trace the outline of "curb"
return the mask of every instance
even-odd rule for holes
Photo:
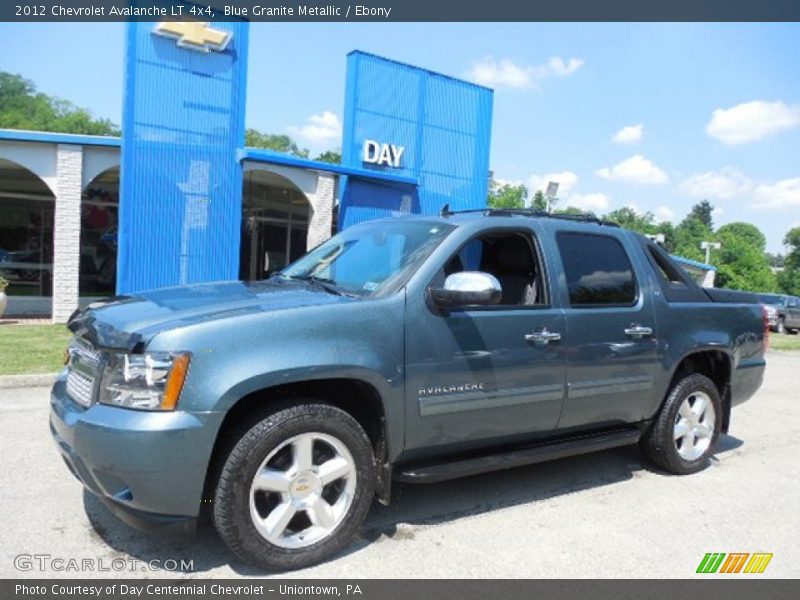
[[[55,381],[57,373],[44,373],[42,374],[32,374],[10,375],[0,376],[0,389],[51,386]]]

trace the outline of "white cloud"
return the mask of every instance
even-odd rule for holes
[[[302,140],[315,144],[321,144],[341,141],[342,127],[341,123],[338,117],[334,112],[328,111],[322,113],[309,116],[306,123],[301,126],[288,126],[288,131]]]
[[[581,209],[582,210],[596,212],[606,211],[609,207],[610,203],[609,197],[601,193],[593,193],[585,194],[575,193],[568,196],[564,201],[559,203],[559,208],[565,208],[569,206]]]
[[[679,186],[680,191],[693,197],[723,200],[740,196],[752,188],[752,181],[738,170],[732,167],[726,167],[717,172],[709,171],[696,174],[683,181]]]
[[[800,104],[789,105],[781,101],[770,102],[759,100],[740,104],[727,109],[717,109],[713,111],[711,119],[706,128],[706,132],[711,136],[727,145],[737,145],[752,142],[800,125]]]
[[[601,169],[596,172],[597,175],[607,180],[639,184],[657,184],[666,183],[668,180],[666,173],[648,159],[641,155],[635,155],[611,167],[606,167]]]
[[[755,199],[758,205],[779,209],[800,208],[800,177],[786,179],[772,183],[762,183],[756,186],[754,193]]]
[[[644,127],[641,123],[636,125],[626,126],[621,129],[613,136],[612,141],[619,144],[635,144],[642,140],[644,131]]]
[[[487,57],[474,63],[465,76],[476,83],[494,88],[537,89],[541,80],[553,76],[563,77],[571,75],[585,63],[582,59],[572,58],[566,61],[562,57],[554,56],[546,63],[538,65],[529,65],[519,64],[508,58],[497,60],[492,57]]]
[[[574,58],[574,57],[565,62],[561,57],[555,56],[548,61],[545,73],[549,74],[551,73],[560,76],[566,76],[570,75],[582,67],[584,63],[583,59]]]
[[[726,167],[717,172],[710,171],[696,174],[683,181],[677,188],[682,192],[693,197],[717,200],[742,199],[748,199],[751,205],[757,208],[800,209],[800,177],[790,178],[772,182],[755,180],[733,167]],[[722,215],[723,207],[716,207],[714,211],[715,216]]]
[[[675,217],[675,212],[667,206],[662,205],[655,208],[654,214],[658,222],[668,221],[672,222]]]
[[[531,197],[537,191],[545,192],[549,182],[553,181],[559,183],[558,196],[562,198],[570,194],[578,182],[578,175],[571,171],[565,170],[565,171],[549,173],[541,175],[536,174],[532,174],[528,181],[528,187]]]
[[[601,193],[579,193],[575,191],[579,179],[577,174],[569,170],[540,174],[532,174],[527,181],[531,199],[536,191],[545,191],[550,181],[559,183],[558,196],[558,208],[574,207],[586,211],[598,212],[608,210],[610,203],[609,197]]]

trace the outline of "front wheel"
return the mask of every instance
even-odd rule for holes
[[[280,410],[255,423],[244,433],[230,452],[220,474],[215,492],[214,523],[221,537],[238,557],[254,565],[271,570],[299,569],[320,562],[348,543],[356,533],[368,511],[374,491],[374,457],[371,444],[363,429],[349,414],[332,406],[316,403],[307,403]]]
[[[706,376],[699,374],[692,374],[678,381],[672,388],[654,422],[644,435],[641,442],[642,451],[654,464],[671,473],[680,475],[694,473],[706,468],[720,433],[722,416],[721,401],[716,385]]]

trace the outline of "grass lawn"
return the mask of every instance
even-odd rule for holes
[[[800,335],[794,335],[771,333],[769,346],[771,350],[800,350]]]
[[[35,373],[55,373],[63,367],[63,352],[69,341],[71,334],[64,325],[0,325],[0,375],[5,375]]]

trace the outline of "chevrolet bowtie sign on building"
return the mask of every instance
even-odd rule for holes
[[[232,32],[210,27],[208,22],[174,22],[167,21],[156,24],[153,33],[158,35],[175,38],[180,47],[202,52],[216,51],[221,52],[225,50],[232,36]]]

